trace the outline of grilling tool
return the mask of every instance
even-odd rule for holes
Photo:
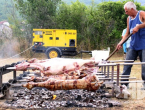
[[[112,57],[115,53],[116,52],[118,51],[117,47],[109,56],[105,61],[106,61]],[[132,32],[124,41],[121,45],[122,46],[133,34]]]

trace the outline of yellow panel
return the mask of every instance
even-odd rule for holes
[[[55,41],[53,34],[53,30],[48,30],[46,28],[43,34],[43,40],[44,46],[54,46],[54,39]]]
[[[39,35],[34,32],[35,31],[42,31],[43,34],[43,30],[33,30],[33,45],[35,41],[36,42],[42,42],[43,38],[39,36],[44,36],[41,34]]]
[[[40,38],[40,35],[35,35],[37,34],[33,33],[34,39],[33,37],[33,42],[43,42],[44,44],[44,46],[50,46],[65,47],[70,47],[69,45],[70,39],[75,39],[75,45],[74,47],[78,46],[77,45],[77,32],[76,30],[72,30],[58,29],[33,29],[33,32],[36,31],[34,32],[38,31],[42,31],[43,38]]]
[[[75,41],[75,48],[77,45],[77,31],[75,30],[67,30],[66,33],[67,31],[66,40],[68,43],[70,40],[70,39],[74,39]],[[69,43],[67,45],[67,47],[69,47]]]
[[[57,30],[55,36],[55,46],[60,47],[66,47],[66,42],[67,44],[65,37],[65,31],[63,30]]]

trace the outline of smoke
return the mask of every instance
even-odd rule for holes
[[[2,42],[3,42],[0,47],[0,58],[7,58],[15,56],[13,57],[17,58],[19,57],[19,55],[17,57],[16,54],[18,54],[17,52],[19,44],[17,40],[13,38],[14,39],[3,39]]]

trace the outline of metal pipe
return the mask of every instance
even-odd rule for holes
[[[129,78],[118,78],[123,80],[126,79],[136,79],[136,77],[133,77]],[[113,80],[110,78],[98,78],[101,80]],[[112,78],[115,80],[117,80],[117,78]]]
[[[100,64],[96,65],[101,67],[104,66],[117,66],[117,64],[124,65],[140,65],[145,64],[145,62],[136,62],[132,63],[112,63]]]
[[[117,60],[113,61],[108,61],[109,63],[122,62],[134,62],[134,60]]]
[[[96,73],[96,75],[104,75],[104,73]],[[117,75],[116,71],[115,73],[114,71],[114,75]],[[109,75],[112,75],[112,72],[110,72]],[[121,73],[120,73],[121,75],[123,74]]]
[[[103,73],[103,65],[101,68],[101,73]]]
[[[106,65],[104,68],[104,75],[106,75]]]
[[[2,71],[0,71],[0,89],[2,86]]]
[[[110,66],[107,66],[107,77],[109,77],[109,73],[110,69],[109,71],[110,67],[109,69]]]
[[[120,65],[118,63],[117,68],[117,86],[119,86],[119,75],[120,69]]]
[[[112,66],[112,74],[111,78],[112,82],[114,79],[113,75],[114,77],[114,66]]]
[[[145,83],[145,81],[141,80],[137,80],[139,81],[121,81],[118,83]],[[107,81],[102,84],[113,84],[117,82],[115,81]]]
[[[112,77],[112,76],[107,77],[109,76],[106,77],[105,75],[97,75],[97,77],[103,77],[110,78],[108,77],[112,78]],[[126,76],[130,77],[129,76],[131,75],[119,75],[119,77]],[[114,76],[113,77],[117,77],[116,75]]]
[[[14,69],[13,74],[13,79],[16,79],[16,71]]]

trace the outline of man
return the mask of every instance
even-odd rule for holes
[[[120,42],[118,43],[117,48],[118,50],[123,47],[121,45],[124,40],[129,36],[129,34],[133,33],[133,35],[131,37],[130,47],[128,51],[126,56],[126,60],[136,60],[139,55],[139,58],[141,62],[145,62],[145,13],[144,11],[140,11],[136,10],[136,5],[132,2],[127,2],[124,6],[125,13],[128,15],[127,22],[127,28],[126,33]],[[124,65],[123,74],[124,75],[130,75],[131,70],[132,66],[133,65]],[[145,80],[145,65],[142,65],[142,79]],[[128,81],[128,79],[124,80],[121,81]],[[125,83],[126,86],[128,86],[128,83]],[[144,86],[144,83],[143,84]]]

